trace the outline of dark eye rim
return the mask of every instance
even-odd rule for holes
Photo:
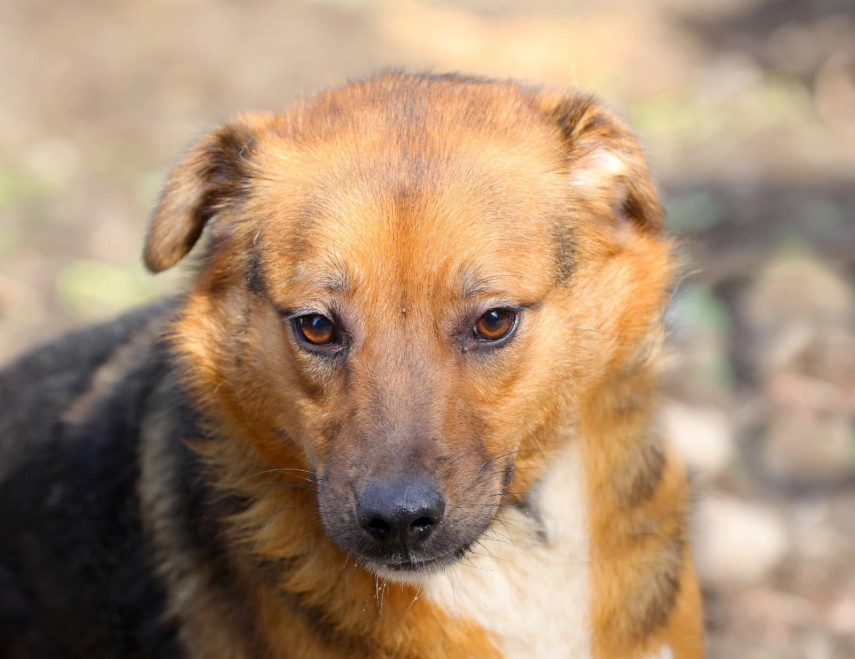
[[[482,311],[471,324],[471,330],[470,334],[472,342],[478,347],[489,348],[497,348],[505,345],[513,339],[517,332],[520,323],[520,319],[523,309],[518,307],[513,307],[500,305],[488,308]],[[481,336],[476,329],[478,321],[485,315],[493,311],[500,311],[512,314],[512,321],[511,326],[505,334],[495,339],[491,339]]]

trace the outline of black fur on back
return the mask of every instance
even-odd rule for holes
[[[160,341],[144,342],[133,348],[131,364],[113,390],[97,393],[82,418],[67,419],[70,404],[86,395],[98,370],[155,318],[171,314],[170,305],[159,305],[66,337],[26,356],[0,372],[0,659],[84,657],[180,657],[173,627],[163,621],[164,589],[153,568],[154,548],[144,532],[138,495],[140,428],[154,406],[163,407],[163,400],[154,401],[156,387],[172,372],[168,352]],[[179,394],[175,394],[170,413],[192,425],[192,415],[184,411]],[[176,456],[191,468],[192,457],[177,435],[174,439]]]

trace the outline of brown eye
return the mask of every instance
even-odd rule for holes
[[[497,341],[507,336],[514,327],[516,318],[516,313],[510,310],[498,308],[489,310],[479,318],[474,327],[474,332],[477,338],[486,341]]]
[[[324,345],[332,343],[335,338],[334,326],[331,320],[320,314],[308,314],[310,315],[301,316],[296,319],[296,327],[299,335],[312,345]]]

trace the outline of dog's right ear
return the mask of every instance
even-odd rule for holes
[[[143,255],[145,265],[151,272],[160,272],[173,266],[187,254],[196,243],[208,221],[231,202],[240,196],[246,188],[250,175],[248,168],[249,159],[260,134],[273,129],[275,121],[274,114],[248,114],[239,116],[217,127],[191,146],[171,172],[149,224]]]
[[[592,97],[578,94],[560,95],[544,93],[542,101],[547,115],[555,122],[561,133],[568,158],[571,185],[607,202],[610,208],[607,214],[620,225],[632,225],[645,232],[660,233],[664,220],[663,213],[642,147],[631,129],[620,119]]]

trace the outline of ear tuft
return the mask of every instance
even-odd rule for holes
[[[573,184],[585,187],[591,186],[598,187],[607,186],[618,177],[626,175],[628,168],[625,160],[612,151],[605,147],[596,147],[594,151],[582,157],[577,163],[572,174]]]
[[[272,115],[243,115],[219,126],[190,147],[171,172],[149,224],[143,256],[145,265],[151,272],[160,272],[173,266],[189,252],[198,240],[207,222],[245,190],[249,177],[246,165],[261,131],[272,124]]]

